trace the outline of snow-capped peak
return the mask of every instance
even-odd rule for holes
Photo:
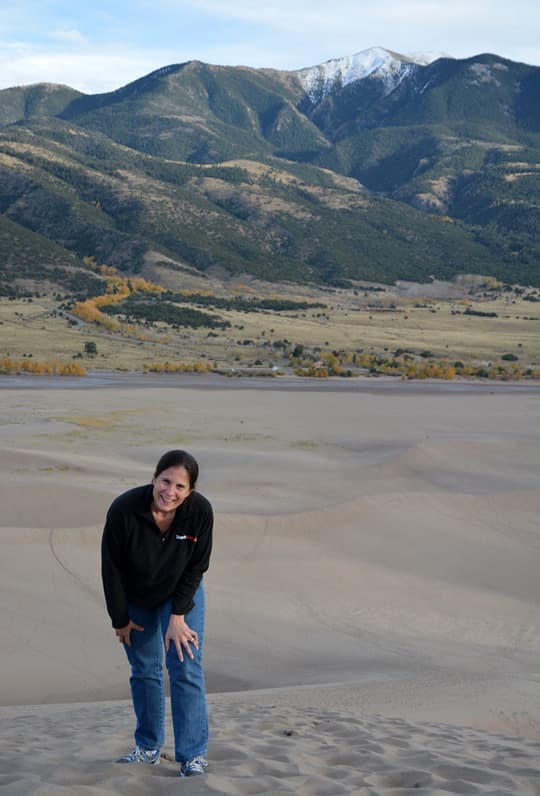
[[[297,70],[296,73],[306,92],[313,99],[320,99],[332,91],[338,86],[342,87],[357,80],[369,77],[377,77],[383,80],[386,94],[390,93],[416,65],[426,65],[441,57],[446,57],[439,53],[430,52],[407,55],[398,54],[379,47],[373,47],[350,56],[330,60],[320,65]]]

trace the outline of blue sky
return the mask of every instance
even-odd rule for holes
[[[115,89],[162,66],[194,59],[216,64],[297,69],[379,45],[403,54],[433,50],[459,58],[489,51],[514,60],[540,65],[540,3],[536,0],[342,0],[323,2],[316,0],[263,0],[259,8],[253,0],[134,0],[130,2],[109,0],[18,0],[0,7],[0,88],[39,82],[65,83],[84,92],[95,93]]]

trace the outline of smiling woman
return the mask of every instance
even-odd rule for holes
[[[202,660],[205,606],[202,578],[209,565],[212,541],[213,512],[210,504],[196,489],[198,465],[192,455],[182,450],[172,450],[163,455],[157,465],[151,484],[134,488],[116,498],[108,511],[102,542],[102,574],[107,606],[117,638],[124,645],[131,668],[131,685],[133,704],[136,717],[135,748],[117,762],[158,764],[164,739],[165,693],[163,677],[163,645],[169,676],[176,759],[181,765],[180,774],[185,777],[204,773],[208,736],[208,722]]]
[[[155,521],[163,535],[167,532],[174,519],[176,511],[194,489],[198,476],[198,464],[192,456],[182,451],[171,451],[163,456],[159,461],[153,481],[152,512]]]

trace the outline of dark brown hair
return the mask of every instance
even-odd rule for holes
[[[184,467],[188,473],[191,490],[195,488],[198,477],[199,471],[198,463],[192,455],[183,450],[171,450],[162,455],[157,464],[154,475],[155,479],[165,470],[171,467]]]

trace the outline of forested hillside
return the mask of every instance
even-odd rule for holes
[[[440,59],[429,65],[408,67],[393,89],[375,75],[309,95],[297,73],[214,66],[196,62],[166,67],[110,94],[87,96],[63,86],[38,85],[0,91],[0,263],[4,293],[33,278],[88,293],[99,292],[98,277],[84,269],[84,257],[112,265],[127,273],[144,273],[149,261],[161,261],[171,269],[221,269],[224,274],[250,273],[266,279],[344,285],[360,280],[385,282],[450,278],[459,273],[483,273],[514,283],[540,285],[539,203],[540,189],[540,69],[487,55],[465,60]]]

